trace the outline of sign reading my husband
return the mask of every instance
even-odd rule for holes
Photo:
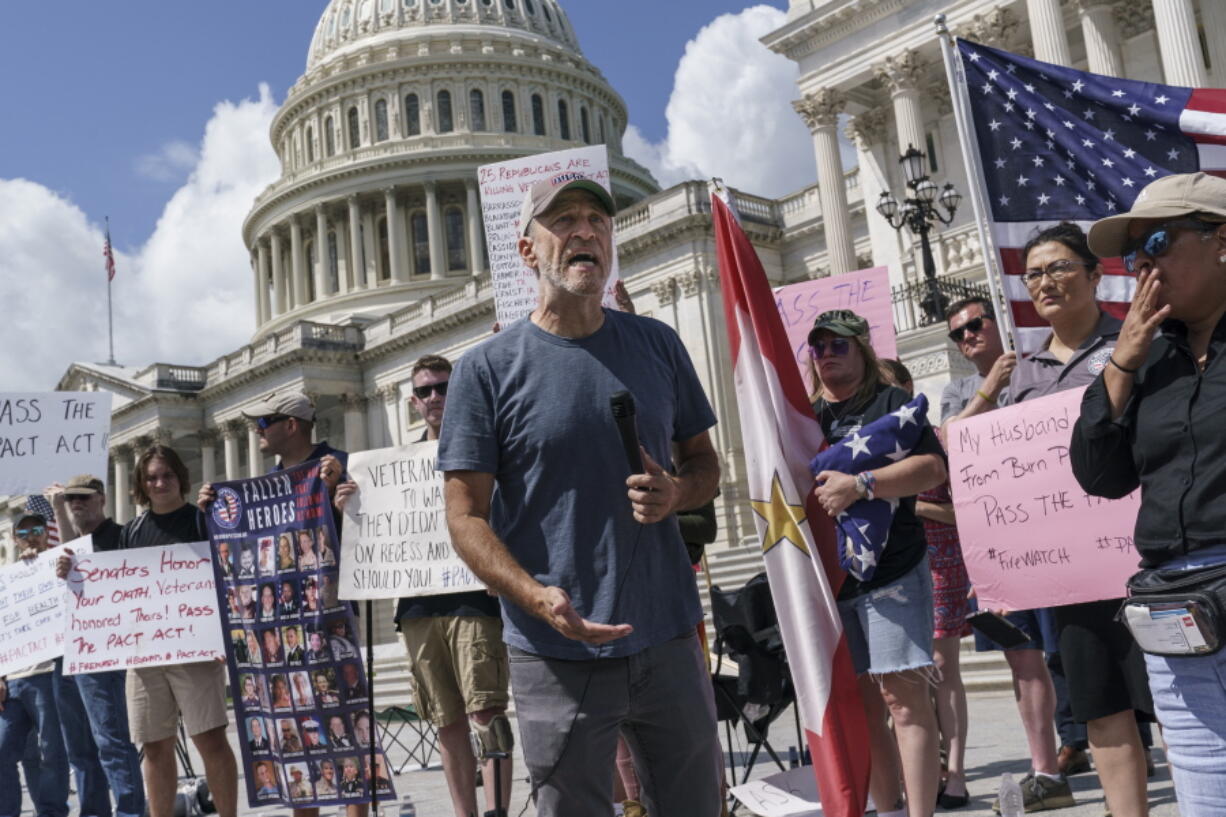
[[[436,469],[437,441],[427,441],[404,446],[350,454],[348,470],[359,489],[345,506],[339,592],[342,598],[373,599],[431,595],[483,589],[483,585],[453,551],[446,524],[441,473]]]
[[[1028,609],[1123,597],[1126,579],[1137,570],[1138,557],[1132,543],[1139,504],[1139,492],[1114,501],[1086,494],[1074,479],[1069,458],[1069,446],[1084,389],[1077,389],[1003,408],[953,424],[948,432],[949,469],[959,534],[966,565],[982,609]]]
[[[298,808],[370,801],[371,778],[375,779],[379,799],[394,799],[385,757],[380,749],[371,775],[371,742],[378,739],[369,717],[369,686],[358,645],[353,610],[338,597],[337,540],[327,487],[320,478],[317,460],[262,477],[215,484],[216,498],[208,510],[208,525],[227,647],[227,657],[249,799],[252,807],[280,803]]]

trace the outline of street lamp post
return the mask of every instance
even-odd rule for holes
[[[940,290],[936,280],[936,270],[929,237],[929,232],[937,222],[946,225],[951,223],[962,197],[949,182],[941,190],[924,172],[925,154],[908,144],[908,150],[899,158],[911,196],[904,197],[901,203],[888,191],[882,191],[875,210],[897,231],[905,226],[920,238],[922,263],[928,291],[920,305],[932,324],[942,320],[949,301]],[[937,203],[944,207],[947,215],[938,209]]]

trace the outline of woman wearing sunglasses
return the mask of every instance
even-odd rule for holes
[[[1073,720],[1086,724],[1087,736],[1107,801],[1115,817],[1141,817],[1147,813],[1146,759],[1137,721],[1152,721],[1153,705],[1148,690],[1143,658],[1126,628],[1114,619],[1120,603],[1115,599],[1051,608]],[[1009,390],[1001,399],[1002,404],[1016,403],[1091,384],[1109,364],[1123,322],[1101,310],[1096,294],[1104,272],[1080,227],[1068,222],[1048,227],[1030,239],[1023,249],[1025,268],[1021,278],[1039,316],[1053,329],[1037,352],[1018,361]],[[1032,773],[1022,783],[1026,805],[1041,803],[1055,808],[1074,805],[1069,783],[1059,775]]]
[[[1226,565],[1226,396],[1226,321],[1226,180],[1198,173],[1167,176],[1145,186],[1128,213],[1100,220],[1089,231],[1090,246],[1100,255],[1124,257],[1126,268],[1138,275],[1135,295],[1106,368],[1085,393],[1070,452],[1074,473],[1087,493],[1113,498],[1141,489],[1141,503],[1134,538],[1143,570],[1139,577],[1187,579],[1189,592],[1213,593],[1213,582],[1202,584],[1198,569]],[[1145,654],[1156,714],[1163,728],[1182,817],[1226,815],[1226,683],[1226,650],[1175,657]],[[1194,624],[1203,641],[1218,636],[1213,620],[1199,620]],[[1147,621],[1127,620],[1139,626],[1161,622],[1142,611]]]
[[[915,514],[915,494],[942,484],[946,478],[943,450],[926,420],[922,438],[910,455],[881,469],[856,475],[822,472],[815,490],[821,506],[833,518],[864,496],[900,500],[874,574],[864,581],[848,575],[838,593],[838,605],[868,718],[873,769],[870,790],[881,817],[931,815],[938,797],[939,765],[937,722],[930,695],[933,678],[933,592],[924,531]],[[869,423],[900,409],[911,400],[907,392],[886,383],[868,338],[868,322],[849,310],[833,310],[819,315],[808,337],[816,389],[813,406],[826,437],[834,443]],[[898,786],[900,759],[909,813]],[[895,724],[893,733],[887,725],[883,697]]]

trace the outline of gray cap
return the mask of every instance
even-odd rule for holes
[[[596,197],[609,215],[613,216],[616,211],[614,200],[608,191],[600,183],[581,173],[573,171],[567,171],[546,179],[542,179],[533,184],[526,194],[521,207],[519,224],[521,237],[527,235],[528,228],[532,220],[547,211],[559,195],[568,190],[577,189],[586,191]]]
[[[1098,220],[1090,227],[1087,238],[1091,251],[1100,256],[1113,257],[1120,256],[1127,241],[1130,222],[1137,219],[1171,219],[1196,213],[1217,216],[1226,222],[1226,180],[1201,172],[1185,174],[1174,174],[1155,180],[1142,189],[1128,212]]]
[[[248,409],[242,411],[243,415],[250,419],[255,419],[277,415],[282,415],[312,422],[315,418],[315,410],[309,398],[304,394],[297,392],[271,393],[264,400]]]

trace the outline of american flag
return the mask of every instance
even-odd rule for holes
[[[36,513],[44,517],[47,521],[48,546],[52,547],[60,544],[60,535],[53,508],[48,500],[42,495],[27,495],[26,510],[32,513]]]
[[[810,470],[815,476],[824,471],[836,471],[847,474],[855,474],[887,466],[908,456],[919,442],[927,425],[928,400],[924,394],[893,412],[852,431],[837,443],[818,453],[810,464]],[[878,559],[888,543],[888,534],[899,503],[897,499],[859,499],[835,520],[840,538],[839,560],[842,568],[863,582],[875,575]]]
[[[114,279],[116,272],[111,240],[109,233],[109,223],[106,232],[103,253],[105,261],[105,267],[108,277],[108,282]]]
[[[1025,265],[1020,248],[1041,228],[1065,219],[1086,227],[1099,218],[1127,211],[1142,188],[1151,181],[1170,174],[1202,171],[1226,176],[1226,91],[1170,86],[1094,74],[1043,62],[960,39],[956,41],[965,74],[971,116],[987,190],[991,233],[1000,256],[1004,291],[1026,350],[1033,350],[1047,333],[1047,324],[1039,318],[1020,276]],[[1097,290],[1104,309],[1122,318],[1126,313],[1136,284],[1118,258],[1104,260],[1104,277]]]

